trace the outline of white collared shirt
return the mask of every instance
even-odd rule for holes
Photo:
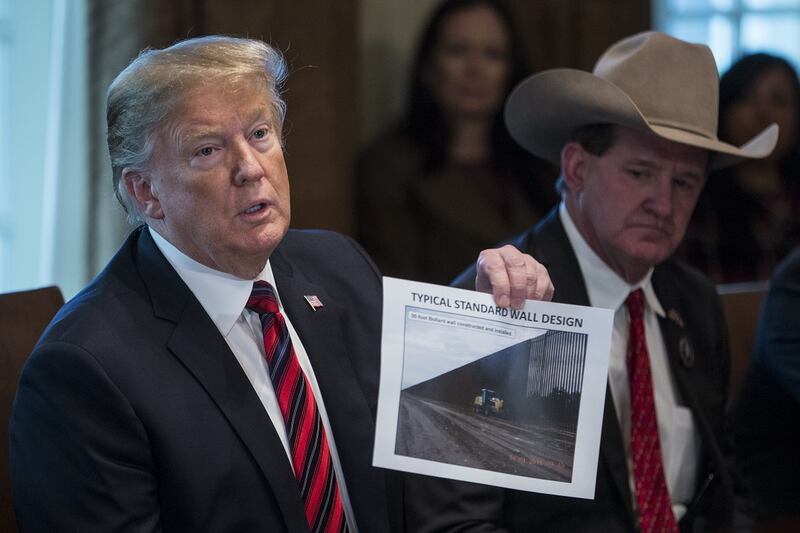
[[[158,248],[189,288],[216,326],[235,356],[262,403],[283,445],[291,467],[291,453],[285,426],[273,385],[269,376],[265,355],[262,327],[257,313],[244,309],[255,280],[267,281],[274,288],[280,311],[283,315],[299,363],[310,383],[325,430],[348,524],[349,530],[358,533],[341,465],[322,396],[311,364],[303,345],[282,305],[279,288],[276,284],[269,260],[260,274],[250,281],[207,267],[187,256],[152,228],[148,228]]]
[[[651,280],[652,267],[638,284],[630,285],[615,272],[592,250],[578,230],[562,201],[559,207],[559,215],[579,264],[591,306],[615,310],[609,367],[609,384],[622,434],[629,474],[630,491],[635,494],[630,438],[631,418],[630,390],[626,357],[629,329],[629,316],[625,302],[630,292],[639,288],[643,290],[645,298],[644,325],[652,377],[660,441],[664,470],[676,518],[681,519],[694,495],[700,446],[700,439],[690,410],[678,404],[674,383],[670,371],[664,342],[658,320],[665,312],[654,291]]]

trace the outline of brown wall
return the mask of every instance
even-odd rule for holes
[[[650,1],[643,0],[510,0],[509,5],[517,17],[518,26],[534,69],[538,70],[550,68],[566,67],[590,70],[601,53],[613,43],[624,37],[650,28],[651,14]]]
[[[104,143],[105,90],[112,79],[144,46],[164,46],[182,38],[213,33],[244,35],[266,39],[284,51],[292,71],[287,88],[287,158],[292,186],[293,227],[325,227],[352,234],[354,218],[353,164],[357,149],[359,114],[356,78],[373,79],[382,72],[357,72],[365,43],[358,41],[359,32],[372,21],[359,18],[361,2],[378,2],[383,0],[229,0],[225,2],[210,0],[132,0],[125,2],[89,1],[91,106],[94,147],[92,175],[94,186],[92,205],[101,222],[92,226],[89,242],[100,242],[100,249],[115,249],[125,229],[110,197],[110,175]],[[648,28],[651,19],[648,0],[509,0],[509,4],[517,16],[523,40],[536,69],[559,67],[590,68],[601,52],[619,38]],[[390,106],[372,108],[368,120],[386,124],[393,117],[385,116]],[[90,265],[95,271],[105,262],[106,256],[90,257]],[[409,2],[403,8],[430,9],[429,2]],[[384,64],[382,70],[396,69],[398,65]],[[407,16],[399,22],[420,19]],[[407,28],[415,34],[420,28]]]

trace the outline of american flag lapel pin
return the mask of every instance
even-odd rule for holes
[[[669,319],[676,323],[679,327],[684,328],[684,322],[680,314],[675,308],[671,308],[668,312],[667,315]]]
[[[323,307],[323,304],[319,298],[315,295],[304,295],[304,298],[314,311],[315,311]]]

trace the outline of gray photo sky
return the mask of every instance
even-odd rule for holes
[[[415,385],[513,345],[544,334],[546,330],[542,329],[519,326],[499,321],[465,316],[455,313],[449,313],[407,306],[406,312],[402,389]]]

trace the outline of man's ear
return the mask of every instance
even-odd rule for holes
[[[573,192],[578,192],[582,191],[584,184],[585,173],[589,155],[583,147],[578,143],[573,141],[566,144],[563,148],[561,154],[561,168],[565,183],[568,189]]]
[[[158,198],[158,193],[154,185],[150,176],[139,170],[131,169],[127,167],[123,169],[121,178],[129,195],[138,206],[141,213],[148,218],[155,219],[164,219],[164,214]]]

